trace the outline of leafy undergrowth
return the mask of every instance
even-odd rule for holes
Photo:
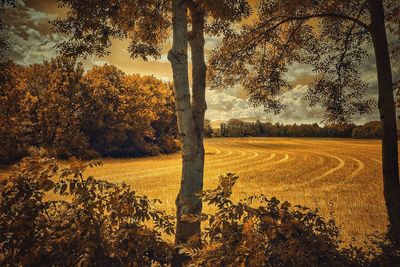
[[[42,158],[30,158],[22,161],[17,167],[16,171],[7,179],[3,181],[1,186],[0,219],[0,247],[1,255],[0,266],[47,266],[51,265],[60,266],[145,266],[151,264],[167,264],[170,260],[171,246],[160,238],[162,233],[172,234],[174,225],[173,218],[154,208],[155,200],[150,200],[144,196],[137,196],[131,188],[125,184],[118,185],[88,177],[84,179],[83,172],[88,167],[99,164],[95,162],[87,164],[76,162],[67,169],[60,169],[54,159]],[[72,201],[56,200],[58,201],[45,200],[45,193],[51,190],[58,195],[72,195]],[[154,228],[148,228],[150,220]]]
[[[115,184],[84,176],[84,169],[101,164],[97,162],[84,163],[75,162],[68,168],[60,168],[54,159],[37,157],[23,159],[9,177],[1,182],[0,189],[0,266],[170,266],[174,246],[163,239],[163,235],[173,235],[174,223],[173,217],[156,208],[156,204],[160,200],[151,200],[144,196],[138,196],[127,184]],[[343,249],[340,245],[339,230],[333,220],[326,221],[314,211],[302,206],[292,206],[287,202],[281,202],[275,198],[267,199],[264,195],[248,197],[234,204],[230,198],[237,177],[233,174],[221,176],[218,188],[203,191],[200,195],[204,202],[215,207],[217,211],[213,214],[186,215],[180,219],[189,221],[204,220],[206,225],[203,232],[201,248],[190,243],[179,246],[180,253],[188,255],[191,260],[186,264],[192,266],[394,266],[399,260],[399,251],[386,239],[377,240],[378,250],[363,251],[353,247]],[[49,192],[62,196],[55,201],[46,197]],[[198,237],[191,240],[198,245]]]
[[[393,244],[381,235],[374,238],[375,246],[361,249],[353,246],[343,248],[340,238],[340,230],[333,219],[327,221],[318,215],[317,211],[299,205],[293,206],[287,201],[281,202],[274,197],[269,199],[263,195],[251,196],[234,203],[230,198],[233,187],[238,177],[229,173],[224,176],[220,176],[219,186],[211,190],[206,190],[200,194],[203,202],[215,206],[216,210],[215,214],[187,215],[183,218],[188,221],[202,220],[207,223],[202,239],[202,247],[196,247],[189,244],[182,246],[181,251],[192,258],[191,266],[397,266],[400,262],[400,250],[395,248]]]

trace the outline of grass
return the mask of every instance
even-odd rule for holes
[[[287,200],[293,204],[300,204],[319,209],[324,217],[329,218],[333,216],[342,229],[342,237],[347,244],[355,237],[359,246],[374,232],[385,232],[387,223],[386,211],[383,195],[383,187],[381,169],[380,141],[375,140],[297,138],[216,138],[205,140],[206,153],[204,187],[206,189],[216,186],[218,182],[218,175],[230,172],[238,174],[240,178],[234,189],[233,199],[239,199],[246,196],[261,193],[270,197],[274,196],[282,200]],[[140,194],[145,194],[152,198],[160,198],[163,202],[160,207],[175,215],[174,201],[179,188],[181,167],[181,154],[177,154],[133,159],[103,159],[104,166],[89,170],[87,174],[114,182],[127,182]],[[210,211],[205,206],[205,212]]]

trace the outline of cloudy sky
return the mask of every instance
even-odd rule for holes
[[[205,117],[213,121],[213,125],[217,126],[220,122],[235,118],[251,121],[257,120],[286,123],[321,123],[324,109],[319,106],[310,108],[307,102],[302,100],[311,71],[303,66],[293,66],[288,74],[294,85],[294,90],[282,95],[283,102],[288,107],[280,114],[276,115],[264,112],[262,107],[253,107],[246,99],[246,95],[239,87],[224,91],[208,90],[207,95],[208,109]],[[40,62],[58,55],[54,45],[64,40],[64,36],[53,32],[49,21],[63,15],[65,10],[59,9],[53,0],[18,0],[17,8],[8,9],[3,19],[9,30],[9,40],[11,44],[10,57],[19,64],[26,65]],[[153,75],[164,80],[172,80],[172,73],[170,64],[164,55],[158,60],[141,61],[131,59],[127,51],[128,41],[113,41],[109,55],[101,58],[95,57],[88,58],[84,62],[85,69],[89,69],[94,65],[113,64],[128,74],[137,73],[144,75]],[[363,77],[370,84],[369,97],[377,97],[375,65],[372,58],[365,66]],[[371,120],[379,120],[376,109],[372,114],[354,117],[354,123],[364,123]],[[206,42],[206,51],[212,50],[218,40],[207,37]],[[399,79],[399,66],[394,66],[395,72],[395,78]]]

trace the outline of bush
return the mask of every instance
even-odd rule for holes
[[[393,266],[400,258],[383,256],[374,251],[364,252],[360,249],[355,247],[341,248],[339,236],[340,231],[333,220],[326,221],[315,211],[299,205],[293,207],[289,202],[281,202],[274,197],[268,200],[264,195],[252,196],[235,203],[230,199],[232,188],[238,178],[233,174],[228,174],[220,177],[219,186],[215,189],[205,191],[201,194],[202,200],[216,208],[215,214],[187,215],[181,219],[189,221],[203,220],[208,221],[208,225],[205,229],[202,239],[203,243],[202,247],[193,247],[190,242],[181,247],[181,253],[188,255],[193,259],[189,266],[323,266],[362,266],[366,265],[379,266]],[[395,251],[400,252],[392,248],[391,253]],[[377,244],[383,244],[382,240]]]
[[[86,164],[78,162],[73,163],[70,168],[62,169],[55,163],[54,159],[44,158],[30,158],[22,161],[11,176],[1,182],[0,195],[0,266],[69,266],[73,265],[86,266],[98,265],[125,266],[149,266],[156,263],[161,265],[170,262],[170,245],[161,239],[161,233],[172,234],[174,225],[171,217],[154,208],[155,200],[151,200],[144,196],[137,196],[127,184],[118,185],[88,177],[84,179],[83,172],[89,166],[95,166],[100,163],[93,162]],[[149,227],[149,223],[154,225],[153,229]],[[53,192],[49,199],[49,191]]]

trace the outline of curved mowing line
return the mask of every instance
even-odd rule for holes
[[[335,189],[339,187],[343,188],[344,187],[353,186],[349,183],[350,181],[350,179],[354,178],[359,172],[365,168],[365,164],[360,160],[359,159],[347,156],[345,157],[348,158],[356,162],[357,162],[358,166],[348,177],[344,177],[348,179],[344,179],[339,182],[339,183],[332,185],[328,186],[324,186],[324,188],[323,189],[327,191]]]
[[[264,160],[268,160],[267,161],[272,159],[275,158],[276,154],[272,152],[271,151],[270,157],[269,157]]]
[[[210,162],[217,162],[226,161],[228,159],[236,159],[244,156],[246,153],[240,150],[236,149],[229,148],[225,148],[223,149],[229,152],[223,155],[225,156],[222,157],[212,158]],[[238,152],[241,154],[236,154],[236,153],[232,156],[231,156],[234,152]],[[206,157],[205,160],[208,161],[208,157]]]
[[[250,160],[259,156],[260,155],[256,152],[249,150],[253,155],[248,157],[242,157],[245,156],[250,155],[250,153],[244,153],[244,155],[234,158],[230,158],[233,160],[226,160],[223,162],[209,161],[206,165],[207,168],[213,167],[214,168],[223,166],[227,165],[231,165],[233,163],[246,161]]]
[[[214,164],[217,162],[213,161],[212,161],[208,164],[206,164],[206,171],[210,169],[220,169],[224,166],[227,165],[231,165],[232,163],[241,162],[249,164],[253,164],[256,162],[249,162],[249,160],[255,158],[259,157],[259,153],[255,151],[252,151],[253,155],[249,157],[242,159],[238,159],[239,157],[235,158],[237,160],[229,161],[224,160],[223,164],[218,162],[222,160],[218,160],[217,164]],[[169,175],[174,173],[180,171],[180,169],[175,167],[172,167],[168,169],[164,168],[153,169],[151,173],[142,173],[141,175],[135,174],[134,173],[135,177],[142,178],[149,178],[156,177],[162,175]],[[268,153],[271,155],[267,158],[261,160],[268,160],[272,159],[277,155],[274,153]],[[236,150],[242,152],[241,158],[245,155],[248,155],[248,153],[243,152],[239,150]]]
[[[266,165],[267,162],[276,157],[276,154],[272,152],[267,152],[258,156],[257,160],[250,162],[247,161],[243,162],[237,166],[235,167],[239,167],[239,166],[243,168],[249,165],[251,165],[254,167],[258,167],[258,168],[263,166]],[[268,154],[270,155],[266,158],[261,157],[266,154]],[[258,154],[257,151],[256,153]]]
[[[250,166],[255,169],[252,171],[252,174],[259,172],[264,172],[267,170],[272,171],[276,169],[271,169],[271,166],[273,166],[288,160],[290,156],[289,155],[289,154],[284,153],[280,153],[276,151],[274,151],[280,154],[283,154],[284,156],[283,158],[276,161],[272,161],[270,160],[276,157],[276,153],[271,152],[269,157],[267,158],[261,158],[257,160],[250,162],[244,162],[238,166],[235,167],[239,167],[240,166],[243,170],[244,168],[244,173],[248,173],[247,167]],[[238,171],[241,172],[243,171]]]
[[[250,154],[240,150],[235,150],[240,152],[242,154],[238,157],[234,157],[237,160],[229,161],[224,160],[224,162],[215,164],[217,162],[213,161],[212,161],[204,166],[208,169],[214,169],[221,168],[221,166],[227,165],[231,165],[232,163],[239,162],[243,161],[243,160],[247,162],[249,159],[257,157],[259,154],[256,152],[251,152],[254,154],[250,157],[249,157],[242,159],[238,159]],[[179,172],[180,168],[173,167],[175,168],[165,169],[153,169],[152,173],[145,173],[141,175],[140,174],[140,178],[149,178],[156,177],[162,175],[170,175],[174,173],[175,172]],[[205,171],[207,171],[206,168]]]
[[[280,154],[284,155],[284,157],[283,158],[276,161],[269,162],[265,162],[265,164],[260,165],[262,166],[273,165],[281,163],[286,161],[290,159],[289,153],[281,152]],[[276,155],[275,153],[271,153],[274,155],[273,159]]]
[[[161,167],[143,170],[138,171],[134,171],[122,173],[115,175],[113,175],[113,177],[118,178],[118,177],[135,178],[145,178],[156,177],[162,175],[171,174],[180,170],[181,163],[180,158],[176,165],[172,166]],[[226,158],[237,159],[242,157],[246,155],[246,152],[236,149],[221,149],[229,152],[225,154],[222,154],[220,158],[218,158],[211,162],[227,162]],[[239,152],[238,156],[231,157],[231,155],[235,152]]]
[[[345,163],[342,159],[336,156],[329,154],[322,153],[316,152],[319,154],[324,155],[328,157],[334,158],[339,161],[339,164],[335,167],[331,169],[323,174],[309,181],[312,182],[318,180],[335,172],[340,169],[344,167]]]
[[[241,166],[242,167],[247,165],[245,164],[250,164],[254,166],[258,166],[257,165],[256,163],[266,159],[261,158],[259,153],[253,150],[250,151],[254,154],[251,157],[239,160],[237,160],[224,163],[226,164],[221,164],[217,166],[219,167],[231,165],[232,165],[233,161],[235,164],[236,162],[238,163],[235,167]],[[266,152],[270,155],[267,159],[272,158],[274,157],[273,153],[270,153]],[[253,161],[248,161],[253,159],[257,159]]]
[[[382,165],[382,161],[374,158],[367,158],[369,159],[381,165]]]
[[[284,158],[283,158],[279,160],[270,162],[270,160],[276,157],[276,154],[272,152],[269,152],[270,156],[267,158],[259,158],[258,160],[250,162],[244,162],[240,165],[243,166],[251,165],[254,167],[261,168],[261,167],[273,165],[278,164],[289,159],[289,155],[284,153],[281,153],[285,155]]]
[[[128,167],[129,169],[126,171],[120,172],[117,174],[112,174],[112,177],[118,178],[123,177],[129,178],[134,177],[150,177],[151,173],[156,173],[165,172],[170,170],[174,171],[174,169],[180,168],[181,164],[181,159],[180,157],[174,160],[177,161],[173,163],[168,165],[168,166],[143,169],[139,170],[134,170],[139,167]],[[228,153],[224,153],[219,156],[218,161],[222,161],[226,159],[224,158],[229,158],[233,152],[232,150],[225,149],[221,148],[222,151],[226,151]],[[100,176],[100,178],[111,177],[111,174],[108,174]]]
[[[286,148],[287,151],[272,148],[265,145],[274,144],[273,140],[245,139],[241,140],[231,139],[227,140],[222,139],[218,140],[210,140],[210,142],[206,143],[208,152],[213,154],[206,154],[206,171],[214,170],[218,171],[233,165],[237,169],[249,174],[260,171],[270,170],[275,178],[280,174],[284,173],[284,177],[288,177],[289,172],[293,173],[304,181],[295,184],[291,182],[288,186],[283,185],[284,188],[289,188],[311,184],[333,174],[346,166],[345,158],[355,161],[358,165],[351,168],[347,168],[346,173],[353,169],[353,171],[346,177],[351,179],[357,176],[362,170],[366,168],[366,162],[349,156],[335,155],[330,154],[325,150],[341,149],[345,147],[341,144],[320,142],[302,140],[286,141],[278,140],[276,143],[277,147]],[[121,172],[106,173],[99,178],[105,178],[107,177],[132,179],[150,177],[161,177],[167,175],[174,175],[180,171],[181,163],[181,157],[172,159],[168,159],[168,163],[159,158],[154,161],[138,162],[119,169]],[[339,185],[350,182],[346,179],[337,184],[330,183],[332,188]],[[378,164],[382,164],[380,160],[373,158],[367,158]],[[327,163],[336,164],[327,170]],[[288,147],[284,144],[298,144],[298,146]],[[286,162],[282,167],[271,167],[277,165]],[[326,153],[315,152],[322,149]],[[358,146],[356,151],[362,153]],[[310,167],[319,165],[316,169]],[[315,158],[311,164],[309,160]],[[309,149],[303,150],[306,145]],[[322,167],[326,167],[323,173]]]
[[[291,188],[301,186],[308,185],[316,181],[320,180],[329,175],[335,172],[344,167],[345,163],[342,159],[336,156],[329,154],[318,152],[314,152],[314,153],[322,155],[336,159],[339,162],[338,165],[332,168],[321,175],[307,181],[300,183],[284,186],[286,188]]]
[[[357,162],[358,164],[358,166],[356,170],[352,172],[350,176],[349,177],[350,179],[355,177],[359,172],[365,168],[365,163],[360,160],[359,159],[347,156],[346,157],[351,159]]]
[[[217,155],[221,153],[221,150],[215,147],[210,148],[212,149],[208,149],[205,151],[205,155],[208,156],[213,156]],[[210,150],[211,150],[213,149],[216,151],[214,152],[210,152]]]
[[[284,158],[281,159],[277,161],[273,162],[273,164],[277,164],[285,161],[289,159],[289,154],[285,153],[282,153],[285,155]]]

